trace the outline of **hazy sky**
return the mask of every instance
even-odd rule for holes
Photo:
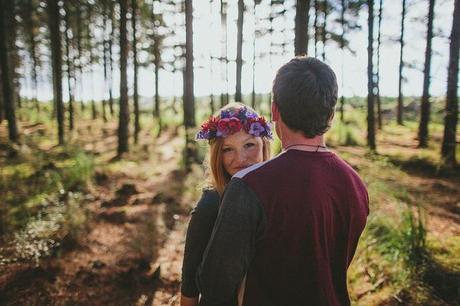
[[[207,95],[212,91],[217,94],[227,87],[222,80],[222,72],[216,59],[211,66],[210,56],[221,56],[219,2],[215,0],[211,8],[208,0],[194,0],[194,14],[195,96]],[[342,53],[337,44],[331,41],[326,44],[326,62],[331,65],[337,75],[339,84],[344,80],[343,94],[347,96],[357,95],[362,96],[367,95],[367,10],[363,9],[357,21],[363,28],[348,34],[351,48],[355,51],[354,55],[349,52]],[[428,0],[408,0],[407,5],[405,61],[420,69],[406,68],[404,74],[406,81],[403,87],[403,95],[421,95],[423,82],[422,72],[426,42],[426,17],[428,9]],[[401,7],[401,0],[384,0],[384,8],[382,26],[381,63],[380,61],[381,77],[380,89],[382,95],[397,96],[398,86],[399,45],[397,41],[400,35]],[[447,66],[449,51],[449,40],[454,0],[438,0],[436,3],[434,28],[437,35],[433,40],[433,46],[431,95],[446,95]],[[292,40],[285,53],[281,55],[256,60],[256,92],[261,93],[269,92],[272,80],[278,68],[293,56],[293,47],[295,10],[276,20],[273,27],[292,29],[285,32],[284,37],[273,37],[273,41],[282,40]],[[245,14],[243,56],[244,61],[242,83],[242,93],[250,93],[252,89],[252,59],[253,49],[252,44],[254,25],[253,1],[246,0],[247,10]],[[236,67],[233,61],[236,56],[236,35],[237,1],[231,1],[228,11],[228,54],[230,61],[228,74],[228,87],[230,93],[234,92]],[[94,67],[93,77],[86,75],[82,92],[84,99],[89,99],[93,93],[98,100],[104,97],[103,71],[102,65]],[[182,78],[179,73],[175,76],[170,72],[160,71],[160,94],[166,96],[182,94]],[[139,94],[148,97],[154,95],[154,72],[153,67],[139,69]],[[267,36],[256,41],[256,53],[268,52],[271,39]],[[52,96],[51,82],[40,87],[39,98],[49,100]],[[119,71],[115,65],[113,85],[114,97],[119,95]],[[262,5],[257,9],[256,22],[260,23],[269,13]],[[309,42],[309,54],[314,55],[313,40]],[[284,6],[293,7],[295,0],[287,0]],[[129,69],[129,80],[132,85],[132,69]],[[330,31],[335,27],[329,20]],[[378,0],[376,6],[376,15],[378,10]],[[65,82],[63,91],[67,91]],[[335,32],[341,33],[338,27]],[[310,23],[314,22],[311,16]],[[23,93],[28,94],[24,88]],[[336,16],[331,15],[331,20]]]

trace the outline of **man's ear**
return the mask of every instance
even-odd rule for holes
[[[279,121],[280,119],[280,115],[278,107],[276,103],[274,102],[273,101],[271,106],[272,116],[272,121],[275,122]]]

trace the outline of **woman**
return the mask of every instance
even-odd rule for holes
[[[199,293],[195,283],[195,275],[202,258],[203,253],[210,237],[218,211],[220,199],[226,185],[234,174],[245,168],[268,159],[270,154],[270,145],[269,140],[272,136],[270,127],[264,118],[260,116],[252,109],[240,103],[232,103],[219,110],[218,115],[209,119],[203,123],[197,135],[197,140],[208,140],[210,148],[209,153],[210,176],[211,186],[205,190],[197,205],[193,211],[187,232],[182,273],[181,306],[198,306]]]

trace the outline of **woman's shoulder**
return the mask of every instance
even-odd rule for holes
[[[202,195],[200,201],[198,202],[213,202],[211,203],[217,202],[217,204],[220,200],[220,197],[217,191],[213,188],[204,188],[202,191]]]
[[[220,199],[218,192],[214,189],[207,188],[202,190],[202,195],[192,213],[195,212],[200,211],[204,211],[217,210],[219,205]]]

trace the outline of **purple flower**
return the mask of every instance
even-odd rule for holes
[[[258,137],[263,133],[265,132],[265,128],[259,122],[255,122],[253,123],[252,123],[249,130],[249,134],[253,135],[254,136]]]

